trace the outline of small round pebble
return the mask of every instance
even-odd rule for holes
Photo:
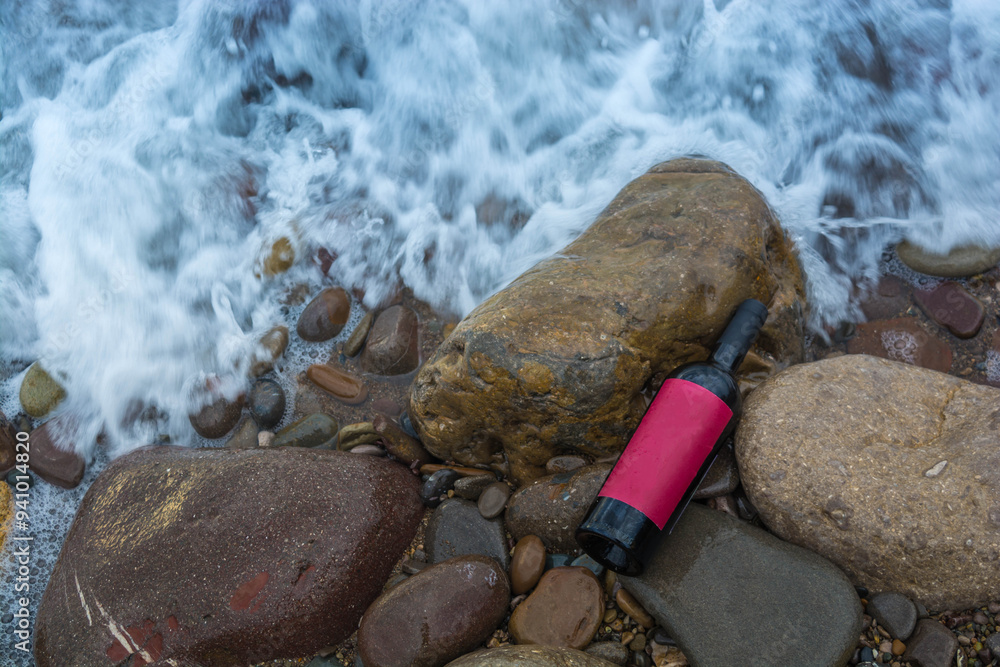
[[[259,379],[254,384],[251,390],[249,400],[251,416],[261,429],[270,430],[279,423],[284,413],[286,405],[286,398],[285,393],[280,384],[270,379]]]
[[[545,548],[540,538],[534,535],[527,535],[517,542],[514,548],[510,569],[512,590],[515,595],[526,593],[535,586],[545,570]]]
[[[424,504],[428,507],[435,508],[439,506],[442,501],[441,496],[447,493],[453,486],[460,476],[458,473],[452,470],[439,470],[431,475],[429,479],[423,484],[420,494]]]
[[[635,636],[629,644],[629,648],[634,651],[644,651],[646,647],[647,640],[646,635],[640,633],[635,635]]]
[[[505,482],[493,482],[483,490],[478,499],[478,507],[481,514],[484,518],[491,519],[500,515],[503,511],[511,494],[511,489]]]

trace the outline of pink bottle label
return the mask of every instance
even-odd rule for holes
[[[640,511],[662,529],[680,502],[730,420],[733,413],[725,402],[707,389],[686,380],[666,379],[598,495],[617,499]]]

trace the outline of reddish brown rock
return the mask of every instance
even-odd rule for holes
[[[362,403],[368,398],[368,389],[361,379],[351,374],[326,364],[313,364],[306,371],[307,377],[316,385],[345,404],[353,405]]]
[[[370,329],[361,358],[362,368],[367,372],[383,375],[399,375],[408,373],[416,369],[419,364],[419,350],[418,317],[409,307],[395,304],[378,315]]]
[[[771,315],[757,346],[785,364],[801,358],[803,289],[798,265],[778,223],[758,191],[723,164],[702,160],[682,159],[660,164],[626,186],[592,225],[573,243],[529,270],[469,314],[417,374],[411,391],[409,414],[424,445],[437,457],[467,465],[489,463],[501,452],[507,456],[512,477],[522,483],[544,475],[547,460],[568,450],[594,458],[622,450],[647,406],[642,394],[652,378],[685,362],[706,358],[711,344],[740,302],[753,297],[771,305]]]
[[[469,555],[454,558],[424,569],[379,597],[365,613],[358,631],[358,649],[366,667],[438,667],[482,644],[505,618],[510,600],[510,589],[506,574],[494,560],[485,556]]]
[[[952,281],[948,281],[928,290],[915,290],[913,295],[915,301],[930,318],[959,338],[971,338],[977,334],[983,323],[985,316],[985,309],[982,303],[961,285]]]
[[[78,486],[82,479],[85,471],[85,460],[75,452],[73,443],[69,440],[70,434],[68,426],[61,418],[54,418],[30,433],[30,469],[44,480],[54,485],[69,489]]]
[[[566,566],[553,568],[545,573],[539,581],[535,591],[516,608],[510,618],[509,631],[518,644],[539,644],[548,646],[581,649],[590,643],[597,631],[604,615],[604,597],[602,588],[594,573],[585,567]]]
[[[575,538],[575,532],[611,470],[611,464],[595,464],[571,472],[541,478],[521,488],[511,496],[506,513],[506,526],[515,539],[528,535],[538,535],[546,546],[558,551],[573,551],[579,548]]]
[[[239,450],[155,447],[138,450],[111,462],[89,489],[74,520],[42,600],[36,621],[35,656],[39,667],[71,665],[116,665],[132,656],[130,664],[244,666],[278,658],[309,656],[352,635],[364,610],[377,597],[394,564],[414,534],[422,512],[415,478],[403,467],[380,458],[295,448]]]
[[[197,412],[189,415],[189,421],[197,433],[206,439],[215,439],[223,437],[236,425],[239,420],[246,397],[242,393],[232,400],[217,394],[222,382],[217,376],[210,376],[205,383],[205,390],[214,395],[212,402],[205,405]]]
[[[512,557],[510,569],[512,590],[515,595],[520,595],[528,592],[535,586],[544,572],[546,557],[545,547],[540,538],[534,535],[527,535],[519,540],[515,546]]]
[[[879,320],[892,318],[905,311],[910,304],[909,299],[910,287],[895,275],[882,276],[875,288],[865,299],[861,304],[861,308],[867,320]]]
[[[847,350],[849,354],[866,354],[947,373],[951,367],[953,354],[949,346],[943,341],[924,330],[914,318],[898,318],[890,320],[885,320],[859,324],[857,328],[857,335],[848,342]]]
[[[328,340],[339,334],[348,320],[351,306],[349,297],[345,290],[339,287],[323,289],[306,307],[300,316],[296,329],[298,334],[303,340],[313,342],[320,342]]]

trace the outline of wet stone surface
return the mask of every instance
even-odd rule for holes
[[[604,615],[604,596],[602,588],[596,576],[587,568],[568,566],[549,570],[543,575],[535,589],[514,611],[510,618],[509,629],[511,634],[519,644],[534,644],[581,649],[590,643],[596,633]]]
[[[956,282],[948,281],[927,290],[921,289],[915,290],[913,294],[914,300],[931,319],[959,338],[971,338],[978,333],[983,324],[985,316],[985,309],[982,303]]]
[[[897,593],[885,592],[873,596],[869,602],[866,611],[872,617],[896,639],[907,640],[913,631],[917,621],[917,609],[911,600],[905,596]]]
[[[328,415],[321,413],[315,413],[301,418],[278,431],[272,446],[277,447],[299,447],[329,449],[335,448],[338,425],[336,421]]]
[[[516,540],[530,533],[539,536],[548,548],[564,551],[577,551],[578,547],[574,535],[576,528],[583,519],[611,469],[611,464],[595,464],[572,472],[541,478],[515,492],[509,501],[506,516],[507,527]]]
[[[286,405],[286,399],[284,391],[279,383],[269,379],[259,379],[254,383],[249,396],[249,406],[251,415],[260,428],[266,430],[273,429],[281,421]]]
[[[476,505],[468,501],[451,498],[445,501],[435,509],[428,523],[426,534],[426,542],[428,558],[431,563],[437,563],[458,556],[476,554],[492,557],[507,570],[510,561],[503,523],[500,519],[485,519],[480,513]]]
[[[351,307],[350,298],[342,288],[335,287],[322,290],[306,307],[299,318],[296,329],[298,334],[303,340],[311,342],[320,342],[328,340],[339,334],[348,320]]]

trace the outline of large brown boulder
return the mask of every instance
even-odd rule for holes
[[[94,482],[79,508],[42,599],[36,624],[35,655],[39,667],[156,663],[212,667],[243,666],[281,657],[307,656],[351,636],[367,606],[377,597],[395,562],[413,536],[422,513],[416,478],[404,467],[386,460],[342,452],[296,448],[238,450],[155,447],[138,450],[111,463]]]
[[[768,527],[783,539],[810,549],[839,565],[855,582],[875,591],[898,591],[933,609],[965,609],[1000,598],[1000,391],[927,369],[864,355],[848,355],[790,368],[765,382],[749,396],[735,439],[743,486]]]
[[[646,409],[642,390],[681,363],[704,358],[739,302],[751,297],[773,305],[767,328],[757,345],[783,363],[801,358],[803,288],[798,265],[779,225],[759,192],[722,163],[682,158],[658,165],[625,187],[585,233],[559,253],[532,268],[470,313],[420,370],[411,389],[410,416],[425,445],[436,456],[468,465],[495,462],[506,454],[513,478],[524,482],[542,475],[548,458],[570,451],[599,456],[620,451]]]

